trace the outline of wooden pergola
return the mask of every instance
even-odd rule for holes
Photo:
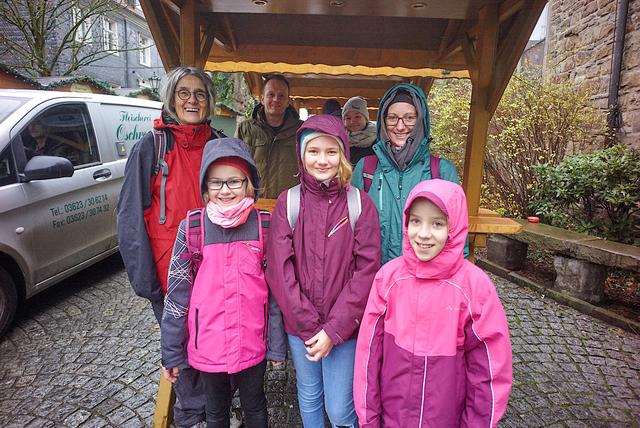
[[[463,184],[467,197],[470,217],[478,214],[488,125],[547,0],[395,0],[140,0],[141,4],[165,68],[169,69],[181,65],[195,65],[210,71],[245,72],[252,92],[257,95],[261,88],[261,74],[279,72],[291,77],[293,104],[315,110],[328,98],[337,98],[342,101],[356,95],[363,95],[373,107],[388,88],[401,81],[417,84],[428,93],[434,78],[471,78],[472,96],[465,157]]]
[[[411,82],[421,87],[428,93],[435,78],[469,78],[473,85],[464,165],[463,186],[467,196],[470,219],[470,232],[482,234],[494,232],[516,232],[520,228],[479,208],[488,125],[547,0],[253,0],[140,0],[146,18],[165,68],[169,69],[181,65],[195,65],[210,71],[245,72],[253,95],[258,95],[262,87],[261,74],[279,72],[291,78],[293,105],[316,111],[327,98],[336,98],[342,102],[352,96],[362,95],[374,109],[386,90],[398,82]]]

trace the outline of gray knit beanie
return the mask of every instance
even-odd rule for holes
[[[354,110],[361,114],[365,117],[368,122],[369,120],[369,113],[367,109],[367,104],[366,100],[361,97],[356,96],[349,99],[345,104],[342,110],[342,117],[344,121],[344,119],[349,110]]]

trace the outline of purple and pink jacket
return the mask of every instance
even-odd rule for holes
[[[354,400],[361,428],[434,427],[495,427],[505,411],[512,383],[512,354],[506,317],[494,286],[483,270],[462,258],[468,226],[466,200],[462,188],[456,184],[442,180],[428,180],[418,184],[410,194],[405,206],[403,220],[403,254],[382,267],[376,275],[358,337],[354,378]],[[423,196],[440,207],[448,216],[449,234],[442,252],[430,261],[424,262],[417,259],[407,237],[407,222],[408,210],[414,200]]]
[[[269,245],[267,251],[267,282],[282,311],[286,332],[307,341],[323,328],[335,345],[356,337],[373,279],[380,265],[381,251],[378,213],[372,201],[364,192],[360,193],[362,210],[354,231],[348,223],[331,236],[327,236],[334,226],[348,214],[346,190],[340,188],[335,177],[327,183],[320,183],[304,170],[300,156],[298,160],[301,179],[300,213],[293,233],[287,219],[287,191],[280,194],[272,214]],[[349,156],[348,137],[340,120],[333,116],[319,115],[308,119],[298,131],[296,149],[299,154],[301,133],[310,129],[337,136],[344,142],[347,160]]]

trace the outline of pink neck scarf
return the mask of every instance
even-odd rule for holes
[[[216,204],[210,201],[207,203],[206,208],[207,215],[211,222],[224,228],[232,228],[244,223],[254,207],[254,202],[253,198],[246,197],[241,202],[231,207],[221,208]]]

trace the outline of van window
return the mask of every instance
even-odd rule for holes
[[[27,101],[27,99],[21,98],[4,97],[0,97],[0,123],[5,120],[8,116],[16,110]]]
[[[82,104],[65,104],[52,107],[33,119],[21,133],[27,159],[37,155],[44,155],[66,157],[76,167],[100,162],[100,160],[93,128],[86,106]]]
[[[10,184],[17,183],[17,176],[15,172],[15,165],[13,161],[13,157],[11,155],[11,145],[9,145],[0,154],[0,186],[4,186]]]

